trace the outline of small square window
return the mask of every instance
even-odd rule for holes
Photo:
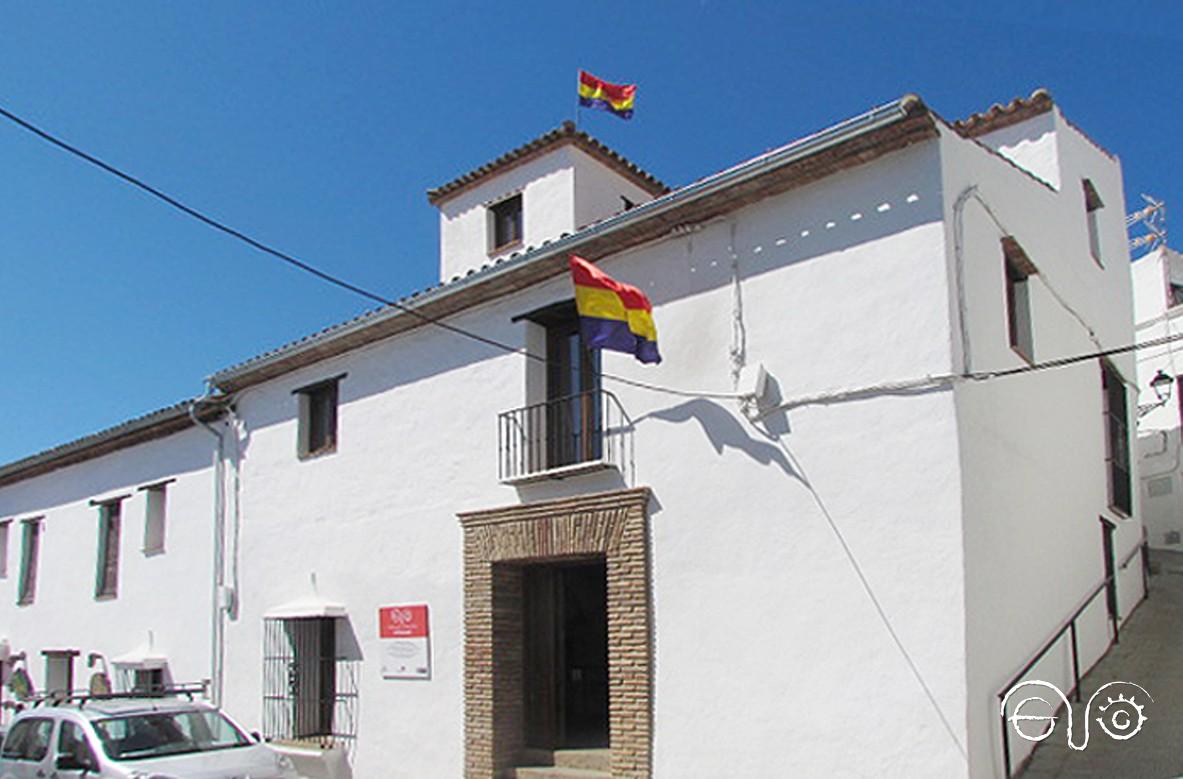
[[[338,436],[338,384],[341,376],[294,391],[299,401],[298,440],[298,456],[302,459],[311,458],[336,451]]]
[[[1172,281],[1168,283],[1168,307],[1172,307],[1183,305],[1183,285]]]
[[[519,243],[523,240],[523,203],[521,193],[499,202],[489,207],[491,243],[490,253],[496,253]]]

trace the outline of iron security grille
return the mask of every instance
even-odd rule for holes
[[[358,662],[339,657],[336,652],[336,618],[299,618],[295,619],[266,619],[264,624],[263,713],[263,735],[269,739],[301,743],[320,748],[341,747],[351,756],[357,733]]]

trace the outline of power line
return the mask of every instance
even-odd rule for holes
[[[418,319],[423,322],[502,350],[541,362],[546,362],[546,358],[520,347],[516,347],[478,333],[459,327],[368,290],[316,267],[222,222],[191,206],[136,177],[54,135],[0,106],[0,115],[51,144],[97,167],[208,226],[328,283],[382,305],[394,308]],[[636,387],[681,397],[696,397],[718,399],[739,399],[745,396],[738,393],[701,392],[675,389],[601,372],[602,377]]]
[[[216,219],[132,175],[54,135],[0,106],[0,115],[32,134],[143,191],[155,198],[210,227],[330,284],[385,306],[392,307],[423,322],[507,352],[545,363],[545,357],[452,324],[359,286],[316,267]],[[977,372],[933,378],[956,378],[980,381],[1064,366],[1097,358],[1170,343],[1183,338],[1183,333],[1144,342],[1005,370]],[[631,386],[680,397],[739,400],[751,397],[745,393],[727,393],[676,389],[601,372],[601,377]],[[1160,209],[1161,204],[1151,202]]]

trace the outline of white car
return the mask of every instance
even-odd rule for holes
[[[59,705],[43,705],[21,712],[9,724],[0,752],[0,779],[43,779],[48,777],[90,779],[299,779],[289,759],[251,737],[222,712],[206,704],[169,698],[115,698],[83,700]]]

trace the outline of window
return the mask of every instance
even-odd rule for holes
[[[1110,506],[1128,516],[1132,508],[1132,497],[1129,442],[1128,411],[1125,385],[1118,371],[1108,361],[1102,361],[1102,383],[1106,429],[1106,456]]]
[[[32,603],[35,596],[40,537],[41,531],[41,518],[34,518],[22,521],[22,545],[20,579],[18,589],[18,604],[27,605]]]
[[[44,759],[48,753],[54,720],[45,718],[26,718],[13,725],[4,742],[0,757],[14,760],[38,762]]]
[[[264,663],[263,686],[264,710],[264,735],[269,738],[306,741],[323,748],[356,737],[356,704],[357,692],[356,663],[338,656],[336,635],[338,618],[311,616],[294,618],[269,618],[264,621]]]
[[[167,487],[171,480],[138,488],[145,493],[146,510],[143,540],[143,553],[148,556],[164,553],[165,533],[165,521],[167,498]]]
[[[60,726],[56,754],[56,761],[61,764],[59,768],[66,766],[78,766],[73,770],[92,771],[98,771],[98,762],[87,741],[86,736],[81,727],[71,721],[63,721]]]
[[[496,253],[521,242],[523,237],[522,195],[518,194],[501,201],[489,207],[491,242],[490,253]]]
[[[98,504],[100,513],[95,593],[95,598],[113,598],[117,596],[117,588],[119,557],[121,514],[121,500],[114,500]]]
[[[7,578],[8,543],[11,521],[0,522],[0,579]]]
[[[299,401],[298,452],[299,459],[307,459],[334,452],[337,448],[338,420],[338,384],[343,375],[295,391]]]
[[[1183,304],[1183,285],[1173,282],[1168,282],[1168,307],[1174,307]]]
[[[1099,211],[1105,206],[1090,180],[1084,179],[1082,183],[1084,192],[1090,253],[1094,260],[1100,265],[1102,261],[1098,220]]]
[[[1029,277],[1038,272],[1024,251],[1014,238],[1008,236],[1002,239],[1006,286],[1006,307],[1009,343],[1013,350],[1029,362],[1034,360],[1033,325],[1031,311]]]
[[[133,692],[151,694],[162,694],[165,688],[164,673],[163,668],[144,669],[134,669],[132,687]]]

